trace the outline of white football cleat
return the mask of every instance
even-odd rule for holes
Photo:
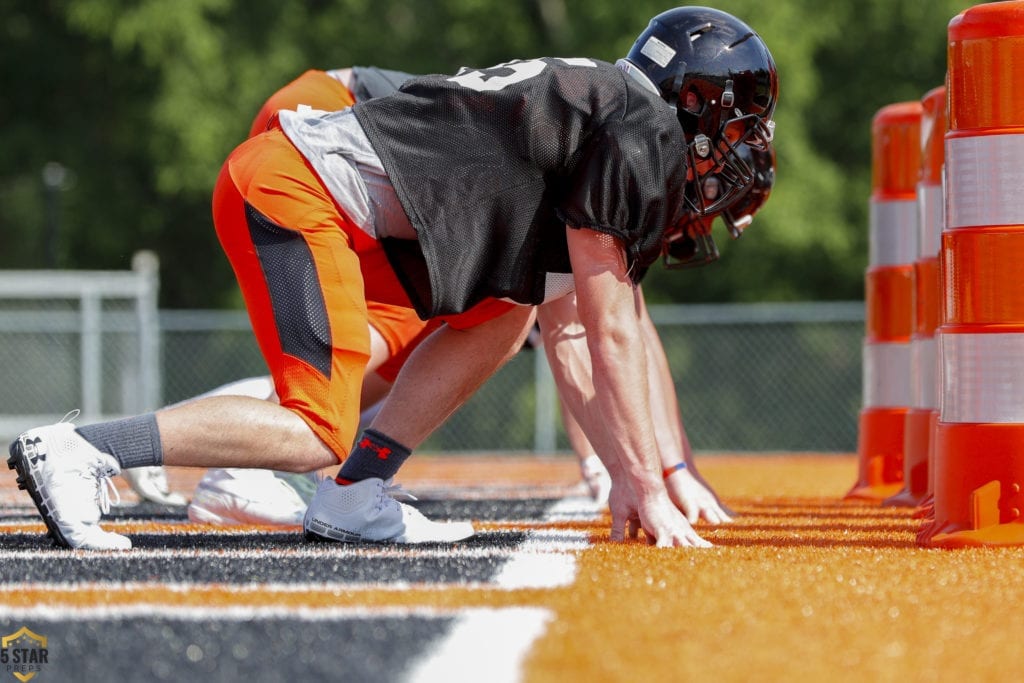
[[[305,515],[304,526],[307,537],[315,540],[326,539],[345,542],[384,542],[407,543],[453,542],[472,537],[475,531],[469,522],[432,522],[413,507],[399,502],[394,497],[398,495],[411,496],[393,485],[378,478],[372,478],[342,486],[332,478],[326,478],[321,483]]]
[[[123,469],[121,475],[140,498],[144,500],[164,505],[180,507],[186,505],[188,501],[181,494],[171,491],[168,483],[165,468],[158,466]]]
[[[190,521],[225,526],[250,524],[293,527],[302,525],[308,502],[294,486],[283,478],[289,475],[277,476],[274,471],[263,469],[231,469],[209,469],[199,483],[187,511]],[[309,475],[294,475],[294,480],[309,479]]]
[[[581,476],[590,493],[592,499],[599,504],[607,504],[612,483],[609,473],[600,459],[595,453],[580,461]]]
[[[27,490],[40,513],[55,543],[63,547],[101,550],[128,549],[132,543],[127,537],[104,530],[98,524],[102,513],[109,512],[111,492],[118,501],[119,496],[111,478],[120,472],[119,464],[113,457],[98,450],[77,433],[71,422],[62,422],[53,425],[32,429],[22,434],[9,447],[8,467],[17,471],[19,488]]]

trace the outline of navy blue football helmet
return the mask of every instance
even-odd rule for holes
[[[690,175],[684,195],[688,210],[699,216],[718,215],[745,194],[754,182],[754,173],[740,151],[745,145],[756,150],[767,150],[774,134],[773,116],[778,96],[777,71],[771,54],[761,37],[746,24],[730,14],[708,7],[679,7],[657,15],[635,42],[624,61],[644,74],[665,100],[675,107],[687,147]]]

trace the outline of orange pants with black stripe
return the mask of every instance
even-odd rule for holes
[[[351,90],[338,80],[322,70],[308,70],[273,94],[263,105],[250,127],[250,137],[266,131],[275,114],[281,110],[297,110],[301,104],[318,110],[335,111],[351,107],[355,102],[355,97]],[[393,383],[404,361],[427,332],[427,323],[420,319],[413,310],[376,301],[366,301],[368,322],[380,335],[387,345],[390,358],[374,371],[387,382]]]
[[[358,423],[363,375],[370,355],[369,311],[376,306],[416,315],[379,242],[355,226],[343,214],[310,165],[279,128],[274,128],[241,144],[226,160],[213,191],[213,216],[217,235],[237,278],[259,346],[269,368],[281,405],[298,414],[327,446],[343,461],[350,449]],[[463,330],[499,316],[514,306],[510,303],[489,298],[462,314],[439,318],[430,325],[447,324]],[[392,360],[399,368],[409,352],[432,327],[419,320],[420,334],[408,340]]]
[[[260,349],[269,367],[281,405],[298,414],[327,446],[343,461],[354,439],[360,408],[360,390],[370,351],[366,297],[362,267],[382,262],[375,275],[379,292],[386,288],[384,280],[390,272],[394,295],[403,299],[405,295],[385,259],[380,244],[351,224],[338,210],[317,176],[282,132],[276,128],[241,144],[229,157],[218,178],[213,195],[213,216],[217,235],[238,280]],[[365,251],[365,263],[358,251]]]

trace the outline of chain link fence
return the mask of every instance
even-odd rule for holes
[[[133,259],[133,270],[124,272],[96,271],[0,271],[0,436],[10,438],[28,427],[54,422],[73,408],[81,411],[83,422],[153,409],[162,401],[159,322],[157,309],[158,261],[151,252],[139,252]]]
[[[681,413],[691,444],[698,451],[787,451],[852,452],[856,450],[857,418],[861,405],[864,311],[862,302],[792,304],[651,306],[649,310],[662,339],[678,393]],[[511,361],[432,437],[427,447],[438,450],[485,449],[501,448],[545,452],[569,448],[558,416],[554,388],[543,353],[523,352]]]
[[[150,256],[140,256],[132,273],[0,272],[0,436],[10,438],[27,427],[54,421],[73,408],[81,408],[83,423],[135,413],[186,399],[225,383],[267,373],[244,312],[204,311],[156,311],[156,263]],[[862,302],[776,304],[650,306],[651,315],[659,329],[679,393],[681,411],[693,448],[703,451],[855,451],[861,398],[861,359],[864,319]],[[569,449],[561,424],[552,380],[543,353],[524,351],[507,364],[423,446],[422,451],[550,451]]]

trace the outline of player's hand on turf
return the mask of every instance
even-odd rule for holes
[[[638,500],[628,484],[616,482],[613,478],[613,484],[609,500],[609,505],[612,516],[611,541],[622,542],[627,538],[636,539],[642,529],[649,543],[661,547],[711,547],[710,543],[698,535],[690,524],[677,509],[664,491],[647,495]]]
[[[683,458],[686,463],[688,472],[700,485],[704,487],[715,500],[719,508],[725,512],[731,519],[737,517],[737,513],[721,500],[714,488],[702,475],[699,471],[693,457],[693,453],[689,448],[683,451]]]
[[[639,503],[639,521],[650,544],[660,547],[711,547],[712,544],[696,533],[692,526],[671,501],[664,491],[642,497]]]
[[[632,489],[624,479],[616,476],[616,472],[612,471],[612,485],[610,490],[608,503],[612,518],[611,541],[620,542],[625,540],[626,535],[625,530],[628,523],[630,527],[630,537],[635,538],[637,534],[634,524],[638,524],[639,519],[637,501]]]
[[[670,498],[675,505],[685,516],[691,525],[702,519],[713,524],[727,523],[733,521],[731,516],[720,504],[712,492],[707,487],[694,477],[688,469],[682,469],[674,472],[665,479],[665,484]]]

